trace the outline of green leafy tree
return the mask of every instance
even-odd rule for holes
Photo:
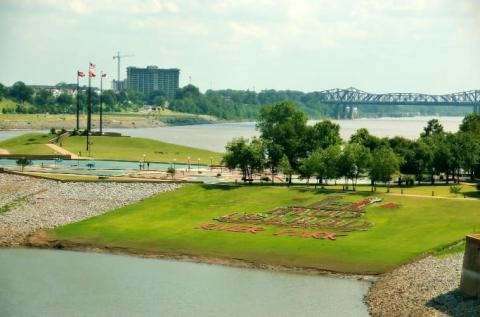
[[[292,182],[292,177],[294,170],[292,167],[288,158],[285,154],[280,161],[279,168],[279,169],[285,176],[289,186]]]
[[[353,190],[356,190],[356,185],[359,177],[366,172],[369,166],[370,166],[371,158],[370,150],[366,147],[360,144],[352,143],[345,146],[341,155],[339,159],[339,172],[341,176],[345,177],[346,183],[348,189],[348,180],[350,179],[352,182]]]
[[[352,144],[358,144],[362,145],[366,147],[371,151],[372,151],[381,146],[386,144],[386,140],[382,139],[370,134],[367,128],[360,128],[353,134],[350,137],[349,143]]]
[[[470,113],[463,118],[462,123],[461,123],[459,128],[461,132],[467,133],[471,133],[478,137],[480,137],[480,114],[478,113]]]
[[[305,140],[307,128],[306,124],[307,118],[304,113],[298,110],[292,102],[286,101],[270,106],[262,107],[257,123],[257,127],[260,131],[262,139],[266,142],[276,144],[282,147],[283,153],[287,158],[292,169],[295,170],[298,168],[300,158],[304,158],[306,155],[307,140]]]
[[[21,166],[21,170],[23,173],[25,166],[27,166],[32,164],[32,161],[25,157],[21,157],[23,158],[19,158],[16,162],[17,165]]]
[[[393,175],[399,172],[400,161],[398,157],[390,147],[384,146],[375,150],[372,155],[372,163],[369,170],[369,175],[373,186],[379,181],[388,184],[391,179]]]
[[[334,123],[329,120],[323,120],[310,127],[307,127],[309,150],[312,151],[319,148],[324,149],[332,145],[338,145],[342,143],[342,140],[340,136],[340,127],[338,124]]]
[[[264,151],[262,143],[258,138],[255,138],[249,143],[247,139],[243,138],[237,138],[228,143],[226,147],[226,153],[223,158],[223,162],[225,166],[231,169],[239,168],[242,173],[242,179],[244,182],[249,181],[253,178],[253,173],[262,171],[265,161]]]
[[[19,81],[15,83],[14,83],[10,89],[9,90],[9,97],[19,102],[27,102],[31,103],[32,101],[33,93],[33,89],[25,85],[26,84],[20,81]]]
[[[440,135],[444,133],[444,129],[442,125],[440,123],[438,119],[432,119],[427,122],[427,126],[425,127],[423,132],[421,133],[421,137],[423,138],[438,135]]]

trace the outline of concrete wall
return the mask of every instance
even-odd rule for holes
[[[466,244],[462,274],[460,289],[463,293],[480,298],[480,234],[478,235],[470,235],[466,237]]]

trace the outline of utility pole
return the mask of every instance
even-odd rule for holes
[[[135,55],[133,54],[121,55],[120,52],[117,52],[117,55],[113,56],[114,61],[116,58],[117,62],[117,80],[115,89],[118,91],[120,90],[120,77],[121,59],[124,58],[128,57],[132,57]]]

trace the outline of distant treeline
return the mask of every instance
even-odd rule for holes
[[[198,88],[192,85],[188,85],[177,90],[175,98],[168,100],[162,91],[154,91],[148,96],[136,91],[128,90],[117,92],[110,90],[103,90],[103,105],[106,112],[138,111],[144,104],[163,108],[167,107],[172,110],[180,112],[209,115],[228,120],[249,120],[254,119],[259,115],[261,106],[274,104],[284,101],[291,101],[310,118],[336,118],[336,107],[322,104],[320,92],[305,92],[289,90],[265,90],[258,92],[247,90],[208,90],[204,93],[200,92]],[[3,113],[76,113],[76,94],[75,85],[62,83],[57,84],[54,89],[34,89],[20,81],[9,87],[0,84],[0,99],[6,98],[16,102],[15,106],[1,109]],[[359,117],[407,116],[422,115],[466,115],[471,111],[470,107],[375,106],[367,105],[361,105],[357,107]],[[80,87],[79,100],[81,109],[86,109],[87,95],[86,86]],[[98,111],[99,103],[99,89],[92,89],[92,102],[94,111]]]

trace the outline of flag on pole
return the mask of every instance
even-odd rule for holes
[[[79,71],[77,71],[77,76],[80,77],[85,77],[85,74],[83,72]]]
[[[108,75],[106,73],[102,73],[101,76],[102,77],[104,78]]]
[[[96,77],[95,73],[92,72],[94,71],[89,71],[89,72],[88,76],[91,77],[89,78]]]
[[[96,69],[96,65],[90,62],[89,65],[89,70],[91,71],[95,71]]]

